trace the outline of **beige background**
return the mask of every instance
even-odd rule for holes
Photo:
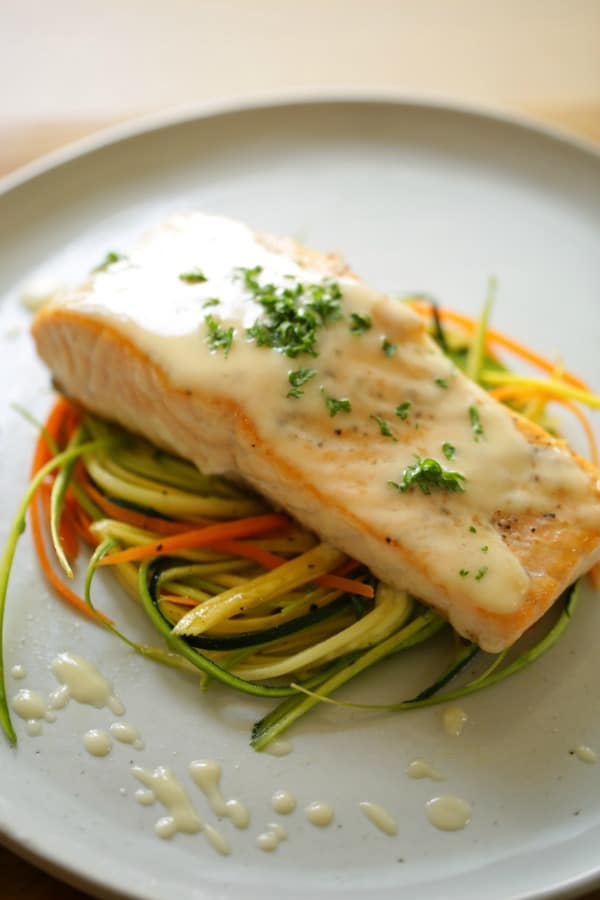
[[[600,142],[600,0],[15,0],[13,0],[0,0],[0,175],[65,142],[118,121],[149,112],[253,93],[316,88],[381,88],[476,103],[492,108],[522,111]],[[75,900],[83,895],[62,885],[0,848],[0,895],[5,900]],[[600,890],[587,897],[600,900]]]

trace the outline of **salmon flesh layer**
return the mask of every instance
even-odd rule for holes
[[[369,566],[382,581],[410,592],[438,610],[462,634],[492,653],[508,647],[549,608],[562,591],[600,558],[600,474],[543,431],[502,406],[454,368],[427,335],[421,320],[402,304],[365,287],[337,258],[309,251],[290,241],[257,234],[238,222],[194,213],[176,216],[147,236],[127,258],[110,259],[79,288],[63,294],[37,314],[32,330],[38,351],[64,392],[89,409],[194,462],[204,472],[225,474],[248,484],[327,541]]]

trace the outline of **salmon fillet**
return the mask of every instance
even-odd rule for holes
[[[338,258],[309,251],[290,240],[256,234],[243,224],[192,212],[174,217],[143,239],[128,257],[109,262],[81,285],[39,312],[31,327],[38,351],[63,390],[85,407],[194,462],[202,471],[235,477],[249,485],[327,541],[369,566],[380,580],[410,592],[442,613],[461,634],[493,653],[508,647],[550,607],[563,590],[600,559],[600,475],[563,444],[501,405],[456,370],[428,336],[420,319],[403,305],[364,286]]]

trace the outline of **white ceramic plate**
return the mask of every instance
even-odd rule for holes
[[[147,744],[141,753],[119,744],[106,760],[88,757],[80,742],[83,731],[110,723],[110,713],[72,704],[39,738],[29,737],[18,720],[19,749],[0,741],[0,827],[6,843],[99,896],[115,892],[138,898],[261,897],[397,896],[401,889],[412,898],[505,898],[576,892],[599,876],[600,766],[585,765],[568,752],[581,742],[600,749],[600,681],[597,676],[600,609],[587,589],[572,627],[556,649],[528,672],[463,703],[470,720],[460,739],[444,735],[437,708],[397,716],[324,707],[300,722],[291,735],[294,751],[284,758],[255,754],[248,746],[248,726],[266,707],[215,688],[203,697],[191,680],[138,659],[100,629],[75,618],[50,596],[38,573],[25,535],[13,574],[6,625],[6,664],[24,663],[28,686],[47,693],[55,685],[47,664],[61,650],[73,650],[96,662],[111,679]],[[33,432],[8,406],[14,400],[41,416],[51,403],[47,375],[34,358],[19,297],[22,287],[37,273],[75,281],[111,249],[125,249],[140,230],[176,209],[197,208],[238,217],[272,232],[295,235],[314,247],[341,251],[368,283],[391,292],[424,289],[456,308],[477,311],[490,273],[500,278],[495,323],[551,355],[556,353],[598,387],[600,248],[600,160],[586,148],[509,121],[416,103],[336,100],[238,109],[162,124],[67,155],[12,181],[0,199],[0,312],[2,533],[26,482]],[[234,846],[230,859],[219,858],[200,834],[162,842],[152,830],[159,810],[134,803],[130,763],[171,766],[209,819],[202,796],[188,779],[186,764],[201,756],[221,760],[225,792],[245,799],[253,812],[250,830],[237,833],[226,820],[221,826]],[[407,667],[401,660],[383,666],[352,689],[353,696],[378,700],[407,696],[432,664],[415,654]],[[424,816],[424,802],[441,791],[465,796],[473,805],[473,820],[464,831],[450,834],[433,830]],[[284,786],[297,794],[300,809],[286,821],[290,837],[270,857],[256,848],[255,837],[274,816],[269,803],[273,790]],[[126,630],[151,636],[136,609],[107,581],[97,595],[109,612],[117,610]],[[399,820],[398,837],[384,837],[363,818],[356,805],[363,799],[384,803]],[[335,824],[321,831],[306,823],[301,808],[312,799],[330,800],[336,810]],[[407,779],[404,768],[416,756],[426,757],[447,776],[443,785]]]

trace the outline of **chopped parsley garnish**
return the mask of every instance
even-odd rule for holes
[[[303,392],[300,388],[304,385],[316,375],[316,370],[305,368],[300,368],[300,369],[288,372],[288,381],[291,387],[287,394],[287,398],[298,398],[302,396]]]
[[[342,318],[341,299],[342,293],[336,281],[326,281],[316,284],[298,282],[288,287],[283,287],[272,284],[261,285],[258,279],[263,267],[257,266],[252,269],[242,268],[236,270],[236,277],[241,278],[255,301],[263,307],[264,313],[245,333],[260,346],[271,347],[294,359],[303,352],[314,357],[318,356],[316,345],[318,331],[327,325]]]
[[[469,525],[469,531],[472,533],[477,533],[477,530],[475,526],[471,525],[470,527]]]
[[[487,553],[489,549],[488,545],[484,545],[480,548],[482,553]]]
[[[484,578],[488,571],[488,566],[483,566],[485,567],[480,568],[475,576],[475,580],[479,582],[480,581]]]
[[[207,281],[207,278],[204,274],[200,269],[195,269],[190,271],[181,273],[179,275],[179,280],[189,284],[199,283],[203,283]]]
[[[387,421],[377,415],[371,415],[370,418],[374,420],[379,426],[380,432],[382,436],[389,437],[395,442],[398,440],[393,434]]]
[[[398,417],[404,421],[407,417],[412,404],[411,401],[405,401],[396,407],[395,414]]]
[[[208,330],[207,340],[211,350],[223,350],[226,358],[232,347],[234,332],[233,326],[226,328],[221,327],[220,321],[211,314],[207,314],[204,318]]]
[[[321,387],[321,391],[324,397],[330,417],[335,417],[339,412],[350,413],[352,408],[350,400],[346,398],[337,399],[328,395],[323,387]]]
[[[436,460],[431,458],[422,458],[416,454],[416,462],[404,469],[401,483],[391,481],[387,483],[401,492],[406,492],[417,485],[424,494],[430,494],[432,489],[439,489],[454,492],[463,492],[465,477],[462,473],[446,469]]]
[[[397,348],[396,344],[392,343],[385,337],[383,337],[381,346],[383,351],[388,358],[394,357]]]
[[[92,269],[92,273],[98,272],[105,271],[108,267],[117,262],[127,259],[126,256],[117,252],[112,251],[107,253],[105,259],[98,265]]]
[[[207,298],[202,304],[202,308],[206,308],[214,306],[219,305],[221,301],[217,298]]]
[[[448,389],[449,385],[449,384],[448,380],[440,377],[434,380],[434,383],[439,387],[443,389]]]
[[[350,332],[355,335],[359,336],[363,334],[372,327],[372,320],[370,316],[366,314],[355,313],[351,313],[350,318]]]
[[[459,570],[459,574],[461,577],[465,577],[469,575],[469,570],[463,568]]]
[[[447,441],[442,442],[442,450],[446,459],[450,460],[453,459],[456,453],[456,449],[454,445]]]
[[[476,440],[477,442],[484,433],[484,429],[480,419],[479,411],[475,406],[471,405],[468,409],[475,442]]]

